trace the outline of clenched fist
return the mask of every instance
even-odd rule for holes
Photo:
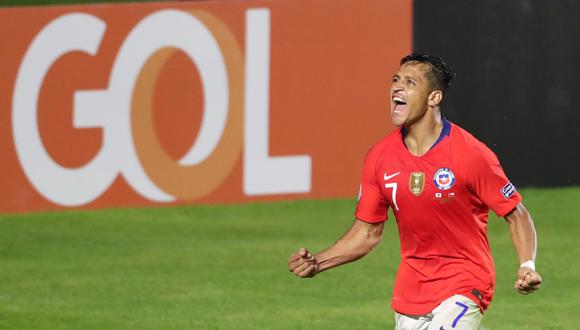
[[[315,276],[317,273],[319,268],[318,263],[315,256],[314,256],[304,248],[300,248],[297,253],[293,254],[288,261],[288,267],[289,271],[302,278],[309,278]]]
[[[530,268],[526,267],[521,267],[518,272],[518,278],[515,283],[514,288],[521,294],[528,295],[526,294],[532,293],[539,289],[542,282],[541,276],[536,272]]]

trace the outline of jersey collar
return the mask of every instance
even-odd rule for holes
[[[443,127],[440,134],[438,138],[429,150],[433,149],[436,145],[440,143],[445,137],[450,135],[451,128],[451,124],[450,123],[445,117],[446,116],[441,115],[441,116]],[[406,146],[404,139],[406,134],[406,130],[403,126],[401,129],[401,135],[403,142],[404,145]]]

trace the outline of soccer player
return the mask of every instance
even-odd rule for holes
[[[355,221],[345,234],[329,248],[316,255],[301,247],[288,261],[289,270],[300,277],[307,278],[329,269],[358,259],[369,253],[381,240],[388,207],[393,209],[399,231],[401,256],[392,298],[392,307],[395,311],[396,329],[477,329],[484,312],[492,300],[495,281],[495,271],[487,236],[488,213],[490,208],[499,216],[506,220],[520,265],[514,287],[520,294],[529,294],[539,289],[542,279],[535,270],[536,234],[532,219],[515,187],[507,178],[494,153],[470,134],[444,117],[441,110],[445,92],[456,74],[438,57],[421,54],[412,54],[402,58],[399,69],[393,77],[390,93],[392,124],[398,128],[371,148],[366,157],[363,168]]]

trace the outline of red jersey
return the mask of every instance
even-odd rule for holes
[[[444,300],[455,294],[461,294],[473,299],[484,312],[492,299],[495,282],[495,270],[487,236],[488,212],[490,208],[501,218],[515,208],[521,199],[514,186],[509,182],[494,153],[465,130],[444,120],[444,127],[440,138],[425,155],[418,157],[411,154],[405,146],[401,129],[396,130],[378,143],[367,154],[362,174],[362,181],[356,217],[364,222],[375,223],[386,221],[388,207],[393,208],[400,236],[401,261],[397,274],[392,300],[392,308],[397,312],[410,315],[422,315],[430,312]]]

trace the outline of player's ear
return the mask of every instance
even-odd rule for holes
[[[429,94],[428,101],[428,105],[432,107],[436,107],[440,105],[442,101],[443,97],[443,95],[442,91],[438,90],[434,90]]]

